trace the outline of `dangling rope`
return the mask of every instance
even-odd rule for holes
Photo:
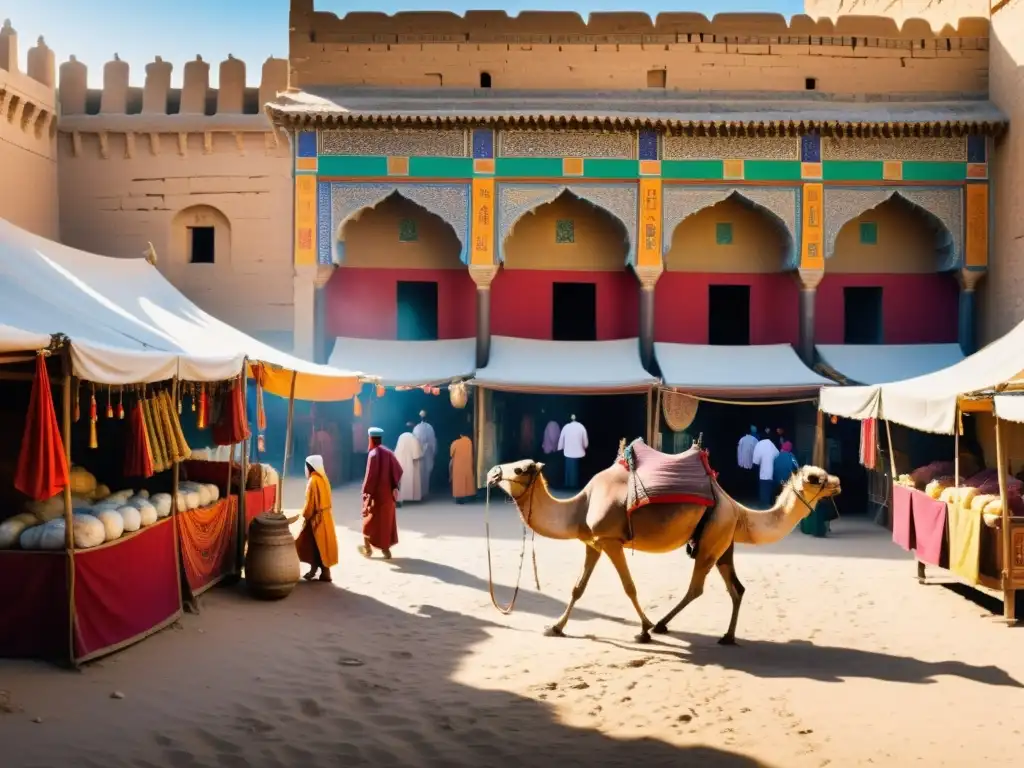
[[[490,524],[490,497],[491,485],[487,484],[485,494],[485,526],[486,538],[489,594],[493,606],[504,615],[510,615],[514,608],[520,589],[523,566],[525,558],[527,525],[523,522],[522,531],[522,544],[516,582],[511,600],[506,607],[499,604],[495,595],[491,551]],[[537,591],[541,591],[536,556],[535,539],[536,533],[532,531],[531,544],[532,563]],[[526,521],[530,519],[532,512],[532,481],[526,492],[531,494],[529,501],[531,511],[526,516]]]

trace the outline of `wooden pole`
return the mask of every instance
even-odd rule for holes
[[[995,415],[995,425],[996,457],[998,468],[998,479],[1002,512],[1001,518],[1002,572],[1001,576],[1004,607],[1004,617],[1007,622],[1014,623],[1016,619],[1015,614],[1015,591],[1012,586],[1011,576],[1012,562],[1011,519],[1011,511],[1008,503],[1007,482],[1007,465],[1003,442],[1003,422]]]
[[[485,450],[484,444],[486,425],[485,400],[486,392],[482,387],[476,386],[474,392],[475,396],[476,436],[477,443],[476,468],[477,485],[479,489],[486,485],[484,476]]]
[[[661,431],[661,419],[662,387],[658,386],[657,390],[654,411],[653,443],[652,447],[660,451],[662,450]]]
[[[277,496],[277,511],[280,512],[283,507],[283,498],[284,482],[290,462],[293,437],[294,402],[297,376],[297,372],[293,371],[290,388],[286,429],[286,441],[282,471],[279,477],[279,484]]]
[[[243,414],[245,419],[245,426],[249,436],[243,441],[240,462],[241,479],[240,483],[237,522],[238,532],[235,570],[240,576],[244,565],[244,558],[247,533],[246,523],[247,517],[246,502],[247,480],[249,465],[249,451],[251,439],[251,433],[248,420],[247,375],[249,362],[247,357],[243,362],[241,377]]]
[[[75,640],[76,630],[75,575],[73,526],[73,507],[70,480],[71,458],[72,395],[73,391],[71,369],[70,349],[65,345],[61,360],[64,375],[62,397],[62,439],[69,476],[69,481],[65,486],[63,494],[65,524],[66,522],[65,545],[67,557],[67,574],[69,625],[69,662],[76,667],[76,658]]]
[[[179,515],[178,504],[178,499],[180,475],[180,462],[176,460],[172,466],[172,488],[171,493],[173,502],[172,505],[172,515]],[[172,403],[177,403],[178,389],[179,385],[177,377],[172,378]],[[175,521],[175,528],[177,531],[177,521]]]
[[[825,424],[824,413],[819,407],[816,414],[815,437],[812,455],[812,464],[822,469],[827,470],[825,456]]]
[[[646,442],[648,446],[653,446],[653,402],[654,388],[650,387],[647,392],[646,399]]]

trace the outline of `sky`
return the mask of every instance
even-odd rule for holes
[[[101,87],[103,65],[116,53],[131,66],[131,85],[143,85],[145,65],[159,55],[175,65],[171,84],[180,88],[183,65],[198,54],[214,65],[211,69],[212,85],[216,85],[217,64],[231,54],[247,63],[248,84],[257,86],[262,64],[269,56],[287,58],[288,0],[102,0],[96,4],[80,0],[0,0],[0,18],[10,18],[18,34],[22,70],[27,51],[41,34],[55,53],[59,64],[73,54],[89,68],[89,87]],[[524,10],[557,9],[586,14],[597,11],[644,11],[653,16],[660,12],[677,11],[699,12],[709,16],[726,12],[775,12],[788,16],[803,12],[803,0],[692,0],[685,6],[658,0],[641,8],[624,0],[528,0],[503,3],[498,0],[471,2],[460,0],[443,4],[437,0],[316,0],[316,10],[340,14],[352,11],[381,11],[392,13],[403,11],[448,10],[461,14],[468,10],[502,9],[512,15]]]

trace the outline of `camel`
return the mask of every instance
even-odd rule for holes
[[[717,504],[711,508],[689,504],[648,504],[627,515],[626,504],[629,470],[617,463],[595,475],[580,493],[564,501],[552,497],[542,471],[544,465],[530,459],[494,466],[487,475],[488,485],[499,487],[512,498],[525,525],[542,537],[561,540],[580,540],[586,547],[584,566],[564,613],[544,632],[548,636],[562,636],[572,610],[583,595],[594,568],[603,552],[609,557],[640,620],[641,630],[634,640],[643,643],[651,642],[650,633],[667,634],[669,622],[702,593],[707,575],[716,565],[733,602],[729,627],[718,643],[733,646],[741,601],[745,590],[734,569],[734,544],[765,545],[781,540],[824,499],[840,494],[840,479],[814,466],[801,467],[785,485],[772,509],[762,511],[750,509],[736,502],[713,480]],[[657,623],[651,622],[640,605],[624,552],[627,546],[648,553],[667,553],[686,546],[696,535],[699,540],[694,551],[695,565],[688,590],[682,600]],[[696,527],[706,514],[701,531]]]

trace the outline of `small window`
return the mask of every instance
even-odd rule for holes
[[[732,224],[728,222],[720,222],[716,224],[716,245],[733,245],[733,233]]]
[[[575,242],[574,225],[574,220],[556,220],[555,242],[559,244],[570,244]]]
[[[596,284],[584,282],[574,283],[563,283],[557,282],[552,284],[552,341],[595,341],[597,337],[597,325]]]
[[[659,88],[664,89],[667,85],[667,70],[663,69],[656,69],[647,71],[647,88]]]
[[[805,78],[805,90],[809,91],[813,91],[817,89],[817,82],[816,78],[810,77]]]
[[[190,262],[194,264],[213,264],[215,260],[215,227],[189,227],[189,244]]]
[[[844,344],[883,344],[883,296],[881,287],[844,287]]]
[[[859,234],[860,244],[865,245],[877,245],[878,241],[878,234],[877,223],[873,222],[861,222],[859,226]]]
[[[708,344],[713,345],[748,345],[750,341],[750,285],[713,285],[708,287]]]
[[[396,335],[398,340],[438,340],[438,283],[427,281],[398,281],[396,285],[397,324]]]
[[[479,78],[479,87],[482,88],[488,89],[492,87],[492,78],[490,73],[486,72],[481,72]]]
[[[402,218],[399,223],[399,242],[416,242],[418,239],[418,232],[416,219]]]

